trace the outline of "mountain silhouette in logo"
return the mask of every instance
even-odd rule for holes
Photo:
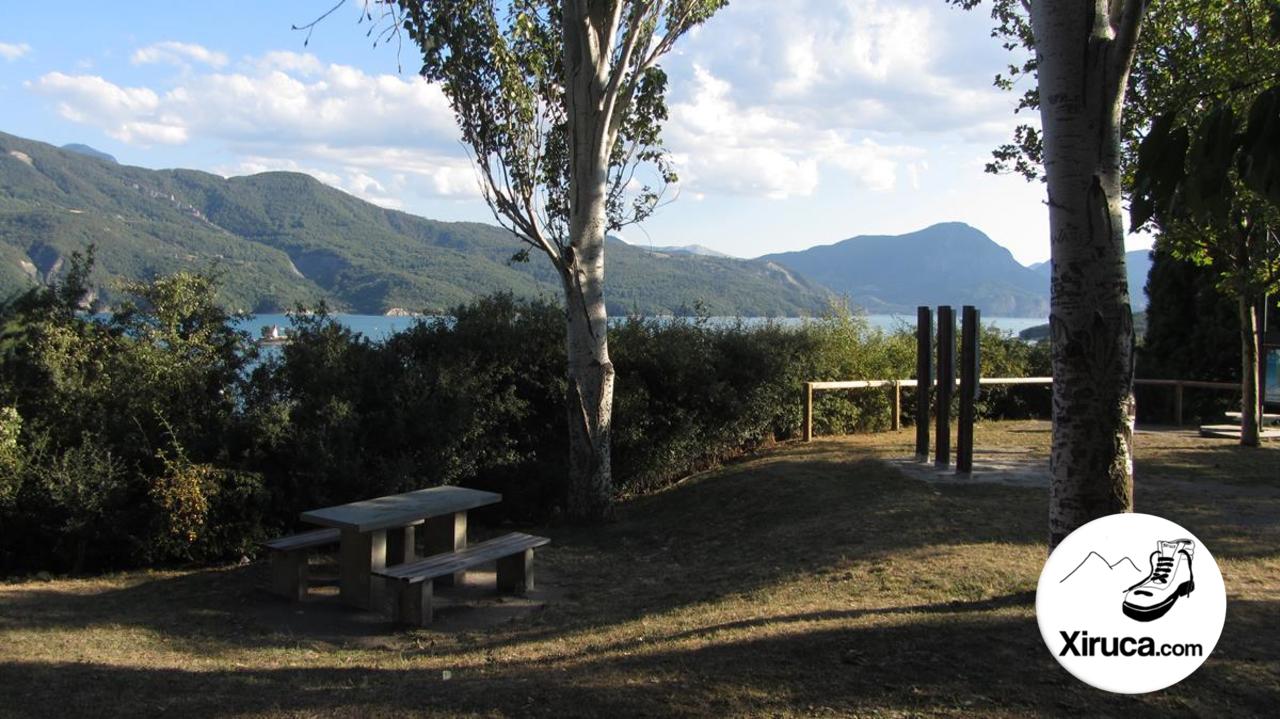
[[[1060,580],[1060,584],[1075,576],[1078,582],[1080,577],[1086,577],[1102,578],[1109,582],[1118,579],[1123,579],[1128,581],[1130,577],[1139,577],[1145,573],[1129,557],[1125,556],[1114,562],[1110,562],[1100,554],[1092,550],[1075,568]]]

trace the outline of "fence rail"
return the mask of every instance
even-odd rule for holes
[[[803,440],[812,441],[813,397],[815,391],[847,389],[890,388],[892,397],[892,430],[898,430],[901,426],[901,389],[905,387],[917,387],[919,382],[915,379],[889,380],[815,381],[805,383],[806,388],[804,406]],[[1183,388],[1191,388],[1240,391],[1239,383],[1172,379],[1134,379],[1134,385],[1159,386],[1169,386],[1174,388],[1174,411],[1177,426],[1183,426]],[[979,385],[1052,385],[1053,377],[1007,378],[979,378]],[[934,387],[939,383],[935,380],[929,384]],[[957,378],[955,385],[960,385]]]

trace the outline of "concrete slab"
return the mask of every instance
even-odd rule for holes
[[[996,450],[974,451],[973,472],[966,474],[957,474],[953,466],[943,469],[936,467],[932,462],[922,463],[910,458],[886,460],[889,464],[897,468],[909,477],[934,483],[959,486],[969,484],[995,484],[1024,487],[1048,487],[1050,475],[1047,457],[1038,458],[1018,450],[1004,451]]]
[[[1239,425],[1222,424],[1216,425],[1200,425],[1199,432],[1202,437],[1240,439],[1241,433],[1241,429]],[[1260,437],[1263,439],[1280,439],[1280,429],[1260,427]]]

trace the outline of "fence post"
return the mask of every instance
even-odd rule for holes
[[[803,441],[808,442],[812,440],[813,391],[813,386],[812,382],[805,382],[805,390],[804,413],[803,422]]]
[[[891,428],[894,432],[900,429],[901,421],[901,397],[899,381],[893,380],[890,388],[892,395],[892,415]]]
[[[939,306],[937,338],[938,342],[936,412],[936,437],[935,466],[943,468],[950,466],[950,405],[954,389],[954,340],[955,328],[954,313],[951,306]]]
[[[956,452],[956,473],[968,473],[972,472],[973,447],[973,437],[975,417],[975,403],[978,395],[980,371],[979,366],[979,332],[980,314],[974,306],[963,306],[962,311],[962,328],[960,362],[960,390],[957,447]]]
[[[1174,408],[1176,425],[1180,427],[1183,426],[1183,385],[1181,381],[1177,381],[1175,387]]]
[[[926,306],[919,306],[917,312],[917,359],[916,376],[917,380],[916,395],[916,461],[927,462],[929,455],[929,400],[932,377],[931,353],[932,327],[932,309]]]

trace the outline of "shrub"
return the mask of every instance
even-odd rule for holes
[[[254,357],[254,347],[213,302],[215,280],[205,275],[185,273],[129,288],[137,298],[105,320],[77,315],[89,273],[88,260],[75,255],[68,276],[48,288],[36,288],[0,306],[0,406],[12,409],[3,417],[4,437],[16,436],[16,448],[0,449],[1,493],[10,499],[0,502],[0,544],[4,569],[86,569],[179,559],[216,557],[243,543],[238,540],[215,546],[202,537],[218,535],[169,530],[190,526],[197,515],[214,517],[207,502],[221,494],[220,483],[243,481],[227,473],[245,465],[242,370]],[[191,467],[209,467],[200,486],[180,481],[157,447],[184,446]],[[239,513],[257,526],[256,506],[227,507],[223,504],[217,521],[235,525]],[[251,495],[229,494],[249,502]]]
[[[508,496],[503,508],[525,515],[546,509],[561,487],[567,455],[563,402],[564,382],[563,313],[551,304],[518,302],[504,294],[455,309],[454,318],[420,322],[384,342],[372,343],[323,314],[294,316],[293,340],[278,357],[255,370],[245,410],[254,429],[256,466],[267,477],[276,521],[284,525],[304,509],[428,486],[462,483],[503,490]]]
[[[87,569],[172,561],[205,561],[238,557],[267,534],[292,529],[301,510],[435,485],[460,484],[501,492],[505,501],[486,512],[530,519],[555,514],[568,477],[564,312],[554,305],[497,295],[454,309],[451,318],[424,320],[382,342],[371,342],[320,311],[293,315],[291,343],[265,357],[213,302],[217,278],[188,272],[127,288],[135,298],[103,322],[75,314],[88,269],[78,258],[64,282],[0,304],[0,564],[4,569]],[[825,318],[800,323],[718,324],[706,317],[672,320],[630,318],[611,329],[610,349],[616,372],[613,424],[613,474],[621,494],[644,492],[763,445],[799,436],[805,381],[906,378],[914,371],[915,342],[910,331],[880,332],[841,306]],[[815,430],[830,434],[888,427],[891,396],[885,391],[822,392],[815,406]],[[1018,375],[1047,372],[1046,351],[990,330],[982,336],[985,374]],[[1013,392],[985,392],[981,412],[1019,415],[1038,411],[1040,399]]]

